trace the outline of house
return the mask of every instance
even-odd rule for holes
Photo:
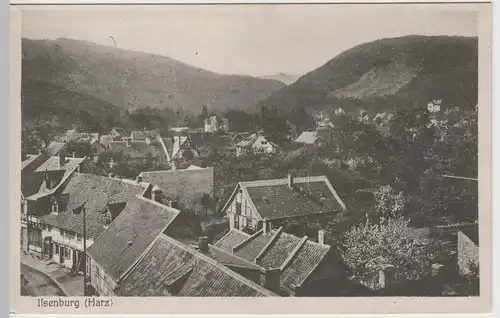
[[[210,117],[205,119],[204,122],[204,131],[207,132],[216,132],[221,131],[225,132],[229,131],[229,120],[226,118],[222,118],[219,116],[212,116]]]
[[[109,148],[109,143],[113,141],[114,141],[114,137],[109,135],[103,135],[99,137],[99,142],[105,149],[108,148]]]
[[[242,182],[238,184],[222,210],[228,217],[231,229],[246,229],[259,230],[267,223],[275,227],[284,221],[294,219],[313,219],[334,218],[336,222],[341,223],[347,220],[347,212],[346,207],[336,192],[326,176],[322,176],[295,178],[290,174],[287,179],[264,180]]]
[[[214,190],[214,169],[211,167],[207,168],[189,169],[177,170],[174,165],[172,170],[166,170],[142,172],[139,176],[143,181],[151,183],[157,186],[161,191],[162,198],[167,202],[192,211],[197,215],[204,215],[213,214],[215,209]]]
[[[233,133],[231,134],[231,138],[234,144],[236,144],[243,140],[247,139],[251,134],[252,133],[244,132],[239,132],[237,133]]]
[[[314,146],[318,144],[319,143],[319,139],[317,133],[314,131],[305,131],[300,134],[298,138],[296,138],[293,142],[300,144],[304,146]]]
[[[59,155],[60,152],[64,151],[64,146],[65,148],[66,144],[65,142],[58,142],[54,141],[50,143],[46,150],[51,156],[55,156]]]
[[[112,296],[115,289],[153,242],[161,233],[165,233],[173,237],[190,242],[196,241],[197,234],[191,227],[189,222],[180,211],[156,202],[155,197],[148,199],[141,196],[135,196],[121,212],[107,227],[88,250],[90,281],[95,293],[102,296]]]
[[[85,229],[87,235],[86,242],[88,248],[104,231],[125,207],[127,203],[137,195],[146,196],[151,196],[152,187],[150,184],[83,173],[74,173],[69,180],[61,189],[43,201],[37,203],[36,209],[37,225],[40,229],[43,246],[41,253],[44,258],[60,264],[76,271],[82,270],[83,237]],[[86,220],[84,230],[84,216]]]
[[[479,237],[478,224],[471,224],[469,225],[464,225],[457,228],[457,244],[458,270],[461,275],[467,275],[472,274],[479,275],[473,272],[478,269],[479,263]]]
[[[147,137],[145,141],[133,141],[128,139],[117,141],[113,141],[109,142],[108,147],[104,152],[120,153],[132,160],[139,161],[144,161],[150,158],[154,161],[161,162],[168,162],[168,157],[163,148],[162,143],[155,141],[150,141]]]
[[[236,155],[239,156],[250,153],[259,154],[276,154],[279,150],[279,146],[272,142],[267,140],[262,134],[253,134],[245,139],[239,142],[235,145],[236,149]]]
[[[193,132],[190,132],[188,137],[190,142],[194,146],[196,150],[199,155],[204,155],[208,154],[209,150],[213,148],[221,150],[235,150],[235,145],[232,138],[229,135],[220,133]]]
[[[123,128],[119,127],[115,127],[110,131],[109,136],[110,136],[116,140],[120,140],[123,138],[131,137],[130,136]]]
[[[325,231],[318,231],[318,242],[311,241],[307,236],[299,237],[284,232],[282,228],[272,230],[270,227],[266,227],[251,235],[236,229],[232,229],[216,243],[215,247],[221,249],[234,256],[234,259],[216,251],[211,252],[218,261],[244,276],[257,282],[260,282],[260,272],[273,272],[272,280],[274,285],[267,286],[270,290],[283,296],[332,296],[341,289],[346,282],[347,274],[347,268],[342,262],[338,252],[334,247],[325,244]]]
[[[168,157],[169,162],[175,159],[185,159],[189,160],[199,155],[195,145],[191,141],[189,137],[189,131],[180,130],[180,131],[174,130],[169,133],[169,137],[165,138],[162,138],[162,146],[166,152]]]
[[[140,259],[123,278],[114,291],[114,295],[122,297],[132,296],[137,297],[166,297],[170,296],[199,297],[279,297],[276,294],[219,263],[211,257],[205,254],[209,249],[207,238],[201,238],[197,249],[184,244],[165,234],[160,234],[144,252]]]
[[[24,182],[27,183],[21,185],[22,189],[21,208],[21,238],[22,250],[26,253],[32,253],[37,255],[41,255],[43,250],[42,239],[42,230],[40,226],[39,219],[41,206],[48,203],[53,195],[59,191],[68,181],[73,174],[77,172],[92,172],[93,166],[88,158],[67,158],[61,152],[59,156],[49,157],[42,164],[38,166],[30,176],[25,176]]]

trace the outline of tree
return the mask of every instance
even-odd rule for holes
[[[375,204],[375,209],[377,213],[377,217],[382,218],[396,218],[401,216],[405,205],[405,199],[402,191],[395,192],[390,185],[385,185],[380,187],[374,192]]]
[[[408,237],[409,224],[409,220],[401,218],[389,218],[377,224],[372,223],[360,224],[353,227],[345,233],[341,241],[341,247],[344,252],[343,255],[344,262],[350,267],[354,275],[362,280],[368,280],[384,266],[389,265],[395,266],[395,279],[414,280],[423,277],[427,272],[427,267],[433,254],[429,253],[429,249],[419,246],[415,240]]]

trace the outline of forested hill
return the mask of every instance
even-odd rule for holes
[[[303,76],[294,83],[274,93],[268,98],[257,105],[275,106],[288,111],[303,107],[310,111],[341,107],[346,111],[356,112],[364,108],[369,112],[387,111],[402,107],[409,108],[426,105],[429,100],[443,99],[443,107],[457,107],[475,106],[477,102],[478,80],[478,55],[477,38],[443,36],[413,36],[383,39],[359,45],[340,54],[324,65]]]
[[[94,97],[124,109],[132,109],[148,107],[155,108],[167,108],[185,113],[199,113],[204,105],[208,106],[209,111],[222,112],[231,109],[246,110],[253,109],[254,105],[286,85],[275,80],[233,75],[223,75],[197,68],[167,57],[98,45],[90,42],[62,38],[55,40],[37,40],[23,39],[22,44],[23,58],[22,63],[23,79],[31,79],[59,86],[67,90]],[[80,107],[77,103],[72,107]]]

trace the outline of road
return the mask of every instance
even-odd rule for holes
[[[30,296],[53,296],[62,295],[62,293],[55,283],[47,277],[39,272],[21,263],[21,274],[24,274],[24,276],[28,282],[26,286],[25,291]]]

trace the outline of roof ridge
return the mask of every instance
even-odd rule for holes
[[[292,251],[287,258],[280,267],[281,272],[282,271],[290,264],[294,257],[298,254],[299,250],[303,247],[308,240],[308,236],[304,236],[299,242],[296,247]]]
[[[282,178],[278,179],[267,179],[261,180],[245,181],[241,181],[238,183],[242,186],[255,186],[276,185],[284,184],[289,181],[288,180],[287,178]],[[317,176],[295,177],[294,180],[295,183],[303,183],[309,181],[326,181],[324,180],[328,178],[324,175],[321,175]]]
[[[255,289],[268,296],[278,296],[278,295],[258,284],[254,282],[231,270],[218,262],[198,251],[162,233],[158,237],[158,239],[163,239],[190,253],[195,257],[203,260],[219,269],[230,276],[251,287]]]
[[[255,233],[242,242],[238,244],[232,248],[232,253],[234,253],[236,252],[248,243],[263,233],[263,229],[261,229]]]
[[[265,270],[265,268],[257,264],[247,260],[239,256],[212,244],[211,243],[210,247],[215,249],[237,259],[254,267],[258,267],[261,270]]]
[[[264,255],[268,250],[274,243],[283,231],[283,227],[280,227],[279,229],[275,231],[275,232],[271,238],[259,253],[254,259],[254,262],[257,263]]]
[[[242,233],[246,235],[248,239],[248,237],[252,236],[251,235],[244,232],[238,229],[234,228],[232,229],[231,229],[218,240],[214,245],[214,246],[223,240],[230,234],[233,232]]]
[[[168,211],[176,213],[176,215],[180,213],[181,211],[179,210],[168,206],[160,203],[149,198],[138,195],[136,195],[135,198],[137,198],[149,203],[153,204],[159,207]]]

